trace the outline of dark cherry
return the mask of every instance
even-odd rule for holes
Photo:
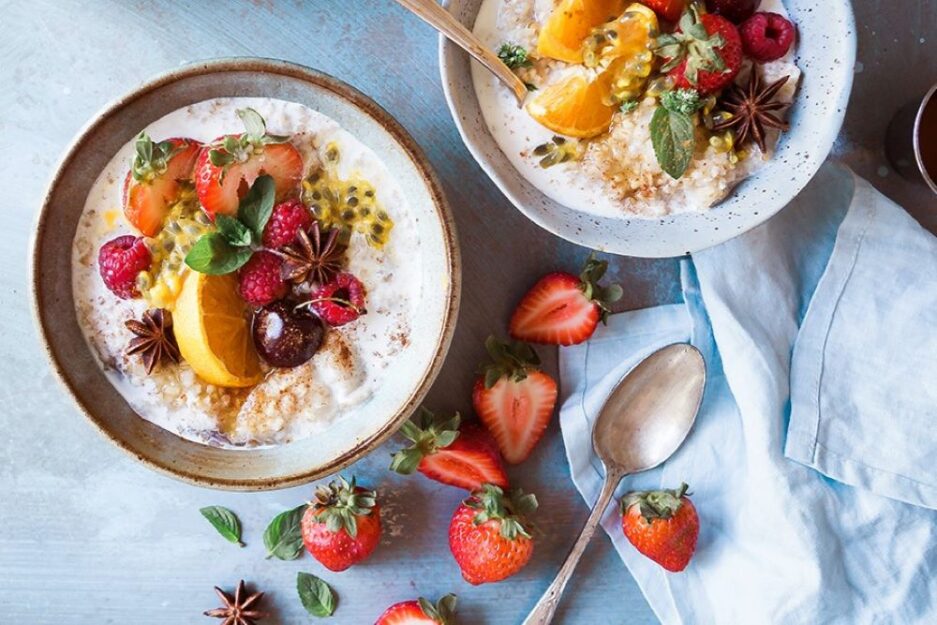
[[[761,0],[706,0],[706,6],[709,11],[713,13],[720,14],[730,21],[736,24],[740,24],[749,18],[756,10]]]
[[[294,304],[284,301],[277,301],[259,310],[254,314],[252,330],[253,340],[258,353],[271,366],[287,368],[298,366],[308,361],[318,350],[322,342],[325,329],[319,318],[303,309],[296,310]]]

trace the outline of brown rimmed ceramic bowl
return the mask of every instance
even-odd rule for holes
[[[32,248],[32,284],[34,311],[53,369],[89,419],[109,440],[151,468],[201,486],[238,490],[262,490],[294,486],[336,472],[373,450],[398,429],[419,405],[442,365],[456,324],[460,293],[460,261],[454,223],[440,185],[421,149],[391,116],[368,97],[341,81],[309,68],[276,60],[241,58],[201,62],[168,72],[112,103],[90,121],[68,149],[49,185],[39,217]],[[149,123],[181,107],[216,97],[269,97],[301,103],[328,116],[374,150],[407,193],[423,250],[422,295],[403,369],[409,372],[393,381],[404,387],[376,418],[351,413],[340,418],[323,433],[279,447],[248,450],[219,449],[183,439],[139,417],[107,379],[91,353],[78,324],[72,296],[71,245],[91,185],[115,153]]]

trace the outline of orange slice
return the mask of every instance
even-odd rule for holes
[[[237,281],[234,274],[215,276],[191,271],[185,279],[173,313],[173,326],[177,342],[182,356],[198,376],[208,383],[224,387],[245,387],[254,385],[261,381],[262,373],[251,335],[247,306],[237,293]]]
[[[540,32],[537,47],[537,51],[540,56],[572,63],[582,63],[583,58],[582,44],[593,28],[613,19],[622,13],[625,5],[625,0],[561,0],[545,22]]]
[[[604,102],[608,87],[599,81],[590,82],[582,76],[574,75],[548,87],[527,105],[527,111],[536,121],[558,134],[578,138],[589,138],[600,134],[608,130],[616,108]]]

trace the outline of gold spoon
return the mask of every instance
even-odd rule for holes
[[[605,469],[606,476],[600,495],[579,537],[554,580],[522,625],[548,625],[552,620],[562,594],[597,527],[618,485],[625,476],[656,467],[670,457],[681,445],[694,423],[702,398],[706,376],[704,359],[696,348],[687,344],[672,344],[650,355],[622,378],[605,403],[593,427],[593,446]]]
[[[397,0],[397,2],[425,21],[477,60],[490,71],[514,93],[520,108],[528,94],[528,87],[501,60],[495,53],[487,48],[475,35],[459,22],[445,9],[434,0]]]

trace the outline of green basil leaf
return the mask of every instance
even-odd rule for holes
[[[296,560],[303,552],[303,543],[301,531],[301,519],[308,505],[304,504],[293,509],[285,511],[277,515],[270,523],[264,533],[263,539],[268,552],[267,557],[275,557],[282,560]]]
[[[658,107],[653,116],[650,124],[651,138],[656,157],[662,169],[675,179],[679,179],[686,171],[692,159],[695,137],[692,119],[689,115],[679,111],[669,111],[663,107]]]
[[[264,119],[257,111],[252,108],[244,108],[236,111],[243,123],[247,134],[250,138],[256,141],[260,141],[266,133],[266,128]]]
[[[230,245],[237,247],[245,247],[250,246],[253,240],[253,235],[251,230],[238,220],[227,215],[219,214],[215,216],[215,224],[219,233]]]
[[[211,275],[221,275],[230,273],[237,270],[249,260],[253,251],[245,247],[232,247],[220,232],[213,232],[204,235],[199,239],[185,257],[185,263],[192,269],[198,272]]]
[[[314,575],[302,572],[297,574],[297,590],[302,604],[309,614],[318,617],[328,617],[334,613],[336,606],[335,594],[328,584]]]
[[[220,535],[230,542],[243,547],[244,543],[241,540],[241,528],[239,520],[233,511],[227,508],[220,506],[210,506],[199,509],[202,515],[216,530]]]
[[[258,241],[262,239],[263,230],[273,210],[276,190],[273,178],[264,174],[256,179],[248,192],[240,202],[238,212],[238,219],[252,231]]]

